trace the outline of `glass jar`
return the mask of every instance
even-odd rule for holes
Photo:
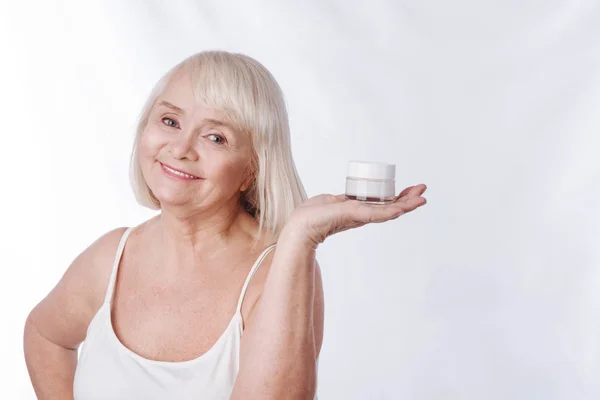
[[[396,196],[395,189],[395,164],[381,163],[361,161],[350,161],[347,166],[347,173],[345,194],[348,199],[361,201],[373,204],[384,204],[393,202]]]

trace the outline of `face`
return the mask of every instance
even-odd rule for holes
[[[147,125],[141,136],[140,143],[140,159],[142,172],[147,183],[155,196],[161,203],[161,207],[168,205],[184,206],[193,210],[212,206],[237,205],[241,192],[247,189],[252,181],[251,167],[252,145],[250,138],[247,134],[236,131],[220,113],[197,102],[194,96],[188,75],[184,71],[172,80],[169,86],[158,99],[151,111]]]

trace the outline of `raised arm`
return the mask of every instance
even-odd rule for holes
[[[328,236],[369,223],[392,220],[425,204],[426,200],[421,196],[426,188],[424,184],[407,188],[398,195],[394,203],[386,205],[371,205],[352,200],[346,200],[344,196],[324,195],[313,197],[296,209],[280,236],[260,300],[251,311],[242,340],[239,371],[232,395],[231,400],[314,399],[316,387],[316,358],[320,349],[323,329],[322,293],[319,267],[315,260],[315,250]]]
[[[240,369],[231,399],[313,399],[316,388],[316,361],[321,348],[323,337],[323,293],[320,269],[315,257],[315,248],[299,241],[294,232],[285,230],[280,237],[260,299],[254,307],[246,320],[246,326],[242,340],[240,359]]]

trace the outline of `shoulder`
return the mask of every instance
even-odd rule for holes
[[[250,307],[248,311],[253,307],[251,307],[259,298],[262,293],[264,285],[268,276],[273,258],[277,248],[275,245],[266,255],[257,269],[248,286],[246,296],[252,300],[248,301],[245,300],[244,308]],[[316,292],[322,292],[322,277],[320,264],[315,256],[315,286]],[[320,293],[316,293],[317,297]],[[268,246],[265,250],[269,248]]]
[[[95,283],[96,302],[99,296],[102,302],[105,290],[106,290],[116,255],[117,250],[120,242],[128,228],[126,227],[119,227],[105,233],[98,238],[77,257],[82,259],[80,265],[83,274],[89,274],[92,279],[88,279],[90,283]]]
[[[83,297],[87,293],[88,304],[93,308],[98,308],[103,301],[104,295],[112,269],[118,246],[127,228],[125,227],[120,227],[111,230],[103,234],[95,240],[75,258],[64,274],[59,283],[66,289],[79,291],[84,289]],[[81,289],[75,289],[78,285]]]
[[[265,283],[271,268],[271,263],[276,250],[276,246],[264,259],[254,275],[248,286],[245,298],[242,307],[242,317],[244,321],[248,320],[259,301],[262,295]],[[314,334],[315,335],[316,355],[318,356],[322,347],[324,331],[324,294],[321,270],[321,266],[315,256],[314,283],[313,314]]]
[[[88,296],[87,300],[90,307],[94,310],[100,307],[103,301],[114,262],[118,246],[123,236],[127,229],[126,227],[120,227],[111,230],[101,235],[77,256],[67,270],[62,278],[71,290],[75,290],[72,280],[79,282],[80,287],[86,290]]]
[[[263,292],[264,286],[270,271],[273,257],[277,249],[276,245],[264,258],[249,283],[242,307],[242,315],[246,320],[260,299]],[[314,311],[316,334],[322,336],[324,317],[324,298],[321,267],[316,257],[315,258],[314,296]]]
[[[271,245],[263,248],[262,252],[258,255],[254,254],[249,262],[252,262],[253,267],[255,262],[259,261],[257,257],[260,257],[264,251],[268,251],[260,263],[249,283],[245,294],[241,312],[245,320],[249,314],[250,314],[262,294],[264,286],[270,270],[272,261],[276,250],[276,246],[270,249]]]
[[[125,227],[118,227],[107,232],[103,234],[99,237],[86,248],[82,254],[88,253],[96,255],[96,256],[105,257],[109,256],[109,252],[116,249],[122,238],[125,233],[129,228]]]
[[[79,254],[68,267],[61,278],[48,295],[34,307],[28,318],[46,338],[65,347],[74,348],[84,339],[86,329],[94,315],[102,304],[112,269],[113,262],[119,242],[127,228],[121,227],[104,233]]]

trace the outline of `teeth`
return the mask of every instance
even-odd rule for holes
[[[174,170],[163,164],[163,167],[170,172],[179,176],[180,176],[191,179],[198,179],[196,178],[198,177],[181,172]]]

